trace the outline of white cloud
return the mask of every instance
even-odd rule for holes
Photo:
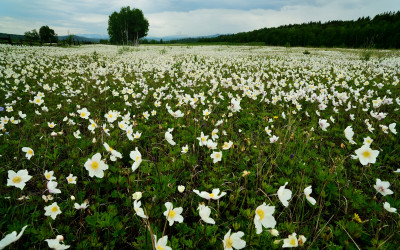
[[[346,20],[353,20],[363,16],[371,16],[388,11],[393,10],[394,1],[384,0],[379,2],[375,1],[359,1],[361,0],[346,1],[342,0],[333,2],[324,0],[318,0],[317,5],[288,5],[283,7],[279,10],[261,9],[246,10],[224,9],[202,9],[185,12],[164,12],[145,15],[148,19],[150,24],[149,31],[149,36],[153,36],[160,37],[172,35],[194,36],[198,36],[218,34],[226,34],[249,31],[266,27],[276,27],[281,25],[308,22],[313,21]]]
[[[0,17],[0,29],[2,33],[17,34],[23,34],[28,31],[36,29],[38,32],[41,26],[46,25],[43,22],[37,21],[22,20],[5,16],[7,17]],[[79,27],[75,27],[73,23],[64,23],[65,26],[49,25],[50,28],[54,30],[56,34],[61,35],[65,35],[69,33],[78,34],[84,33],[88,30]]]
[[[374,16],[383,12],[399,10],[398,0],[300,0],[255,0],[246,2],[242,0],[204,0],[200,2],[196,0],[72,0],[43,0],[39,1],[17,0],[2,0],[0,11],[0,30],[7,33],[22,34],[26,31],[39,28],[43,25],[47,25],[55,30],[60,35],[65,35],[69,32],[75,34],[107,34],[108,16],[114,11],[118,11],[125,5],[142,9],[145,16],[150,22],[149,35],[158,37],[176,35],[195,36],[243,32],[266,27],[275,27],[281,25],[314,21],[345,20],[353,20],[363,16]]]

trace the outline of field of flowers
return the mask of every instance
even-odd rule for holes
[[[91,249],[95,248],[148,249],[276,249],[284,247],[300,247],[310,249],[397,249],[400,241],[400,186],[400,141],[397,131],[400,119],[400,55],[395,51],[379,51],[369,60],[361,60],[359,51],[312,49],[306,54],[302,48],[205,46],[144,46],[129,48],[96,45],[70,48],[32,47],[14,47],[2,45],[0,49],[0,238],[0,250],[10,244],[10,248]]]

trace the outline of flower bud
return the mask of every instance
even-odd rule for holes
[[[56,239],[61,242],[62,240],[63,242],[64,238],[62,235],[58,235],[57,234]]]
[[[185,186],[181,185],[178,186],[178,191],[181,193],[183,193],[185,189]]]
[[[70,198],[73,202],[75,199],[75,198],[72,194]]]
[[[274,229],[271,229],[270,231],[271,235],[276,237],[276,236],[280,235],[279,234],[278,230]]]
[[[133,199],[137,200],[141,199],[142,195],[142,193],[140,192],[135,192],[132,196]]]

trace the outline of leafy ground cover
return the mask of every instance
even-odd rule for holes
[[[400,241],[398,208],[399,204],[400,146],[396,126],[400,120],[399,96],[400,57],[393,52],[378,52],[385,55],[362,60],[354,50],[324,50],[310,49],[307,55],[299,48],[282,48],[226,46],[143,46],[133,49],[123,49],[111,46],[84,46],[77,48],[49,48],[0,46],[0,182],[0,216],[1,248],[11,243],[10,248],[89,248],[192,249],[198,247],[204,249],[274,249],[285,247],[344,249],[396,249]]]

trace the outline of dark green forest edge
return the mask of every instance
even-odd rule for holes
[[[228,35],[222,35],[211,38],[192,38],[168,41],[171,43],[212,43],[245,44],[277,46],[327,47],[360,48],[370,48],[389,49],[400,48],[400,11],[395,12],[389,12],[377,15],[373,18],[367,17],[360,18],[355,21],[330,21],[325,23],[317,22],[312,22],[300,24],[286,25],[273,28],[265,28],[257,30]]]

